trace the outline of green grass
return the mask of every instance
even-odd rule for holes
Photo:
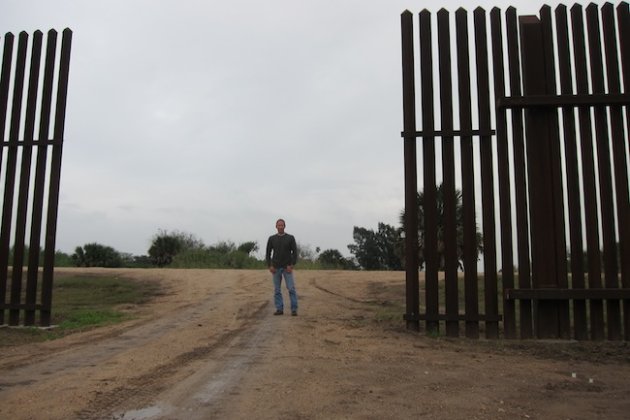
[[[96,327],[118,323],[133,317],[133,313],[126,309],[138,305],[145,303],[161,292],[157,283],[141,282],[117,276],[113,277],[102,275],[59,275],[55,278],[53,291],[52,323],[55,328],[45,329],[31,327],[9,328],[0,328],[0,347],[54,339],[76,332]],[[5,313],[5,323],[9,314]]]
[[[69,315],[59,326],[63,329],[82,329],[89,326],[108,324],[118,322],[127,318],[127,316],[123,313],[110,310],[86,310],[82,311],[77,311],[74,313]]]
[[[398,323],[402,321],[402,315],[406,309],[400,304],[388,303],[386,304],[381,304],[376,308],[374,318],[376,322],[381,323],[391,323],[393,322]]]

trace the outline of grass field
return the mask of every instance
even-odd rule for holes
[[[53,291],[53,309],[52,320],[53,328],[44,329],[34,327],[0,328],[0,347],[54,339],[78,331],[104,325],[120,322],[132,316],[126,308],[143,303],[160,293],[159,287],[156,283],[141,282],[117,276],[93,275],[74,275],[64,274],[56,276]],[[5,321],[9,314],[5,313]]]

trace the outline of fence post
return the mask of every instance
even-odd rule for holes
[[[525,110],[525,127],[526,133],[528,177],[530,204],[532,268],[533,289],[548,288],[559,288],[561,280],[558,253],[558,242],[560,238],[561,222],[557,217],[556,205],[558,201],[562,202],[562,197],[556,197],[557,191],[554,187],[559,180],[556,166],[561,164],[555,160],[554,142],[559,142],[558,133],[553,131],[557,124],[557,108],[532,107]],[[549,67],[546,61],[546,50],[551,47],[544,40],[542,22],[535,16],[523,16],[519,18],[523,77],[524,96],[554,94],[548,90],[550,78],[555,76],[549,72]],[[538,300],[535,304],[534,312],[536,333],[539,338],[554,338],[563,335],[561,308],[558,301],[548,300]]]
[[[59,59],[59,71],[55,71],[57,52],[57,32],[50,29],[46,42],[45,62],[41,92],[39,86],[42,56],[43,33],[36,30],[29,50],[29,35],[25,32],[20,32],[14,67],[13,58],[14,35],[6,33],[3,54],[0,81],[0,162],[7,162],[1,168],[4,186],[0,236],[0,324],[4,324],[7,310],[9,315],[8,325],[19,325],[22,317],[24,325],[35,325],[36,311],[40,309],[40,325],[50,326],[51,314],[53,278],[62,150],[64,133],[72,30],[65,29]],[[44,264],[40,268],[40,239],[45,219],[45,247]],[[30,234],[26,288],[23,287],[24,268],[26,260],[26,240],[29,228]],[[41,303],[37,303],[40,269],[42,267]],[[13,259],[9,262],[10,244],[12,235],[15,243]],[[6,303],[9,272],[11,272],[10,301]],[[54,114],[53,139],[49,138],[50,121]],[[51,105],[56,78],[56,100],[54,110]],[[35,138],[35,129],[39,109],[39,136]],[[26,68],[29,51],[31,64],[27,79]],[[9,126],[8,140],[4,140],[7,122]],[[8,100],[11,99],[11,113],[7,116]],[[33,166],[36,175],[31,179]],[[31,160],[36,151],[36,161]],[[48,149],[53,150],[49,159]],[[2,155],[6,147],[7,157]],[[22,162],[18,169],[18,158]]]
[[[404,125],[405,211],[405,250],[406,286],[406,312],[405,316],[407,329],[419,331],[419,298],[418,217],[417,188],[417,171],[415,102],[414,64],[413,25],[413,14],[406,10],[401,16],[402,46],[403,90]]]
[[[46,221],[44,262],[42,280],[42,307],[40,319],[41,324],[46,326],[51,324],[52,294],[54,271],[54,263],[60,184],[63,142],[64,137],[69,68],[73,32],[67,27],[62,33],[62,41],[60,55],[58,86],[55,107],[55,115],[53,133],[55,143],[52,148],[50,180],[49,181],[49,194]]]

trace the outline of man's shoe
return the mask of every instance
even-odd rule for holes
[[[283,311],[281,310],[276,310],[273,315],[283,315]]]
[[[297,316],[297,311],[295,310],[294,309],[291,313],[292,316]]]

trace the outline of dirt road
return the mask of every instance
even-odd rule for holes
[[[137,313],[137,318],[124,324],[94,330],[30,347],[13,347],[0,353],[0,419],[420,419],[621,419],[630,417],[630,348],[622,343],[516,342],[434,338],[405,331],[402,320],[391,319],[391,305],[404,303],[404,273],[298,271],[296,277],[300,303],[300,316],[273,316],[270,276],[262,271],[182,270],[115,270],[120,276],[161,282],[166,293],[141,308],[129,308]]]

